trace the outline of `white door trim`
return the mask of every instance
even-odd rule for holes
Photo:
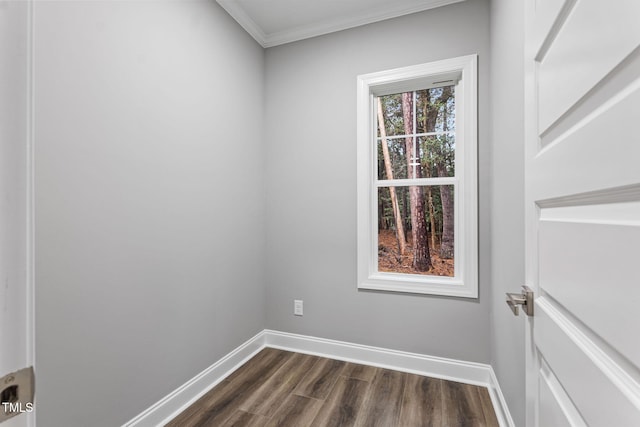
[[[525,16],[525,26],[524,67],[524,141],[525,169],[529,159],[536,155],[537,142],[535,117],[536,103],[532,100],[536,99],[536,73],[534,62],[528,59],[531,55],[529,52],[535,49],[529,35],[534,6],[534,1],[524,1]],[[525,365],[526,369],[525,376],[525,427],[538,427],[538,409],[539,399],[531,396],[538,396],[538,387],[537,376],[540,368],[534,340],[534,317],[526,317],[525,322]],[[539,294],[537,270],[538,260],[538,254],[532,247],[537,235],[537,217],[539,213],[539,209],[535,213],[529,208],[531,190],[525,178],[524,214],[525,238],[525,282],[533,291],[536,298]]]
[[[36,362],[35,307],[35,94],[34,73],[35,61],[34,0],[28,0],[27,35],[28,40],[27,49],[27,110],[26,115],[27,119],[26,146],[26,205],[27,222],[26,237],[26,304],[26,320],[27,366],[32,366],[36,371]],[[34,404],[34,411],[26,414],[27,426],[36,427],[37,404]],[[37,375],[35,382],[37,391]],[[34,395],[34,403],[38,398]]]

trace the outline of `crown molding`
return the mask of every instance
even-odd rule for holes
[[[466,0],[427,0],[418,4],[405,5],[391,2],[385,7],[363,13],[356,16],[346,16],[339,19],[324,20],[314,24],[294,27],[271,33],[266,33],[244,9],[237,0],[216,0],[259,44],[265,48],[271,47],[322,35],[406,15],[460,2]]]
[[[267,36],[262,29],[245,11],[236,0],[216,0],[219,5],[221,6],[263,47],[266,47],[265,44]]]

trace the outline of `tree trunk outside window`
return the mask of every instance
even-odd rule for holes
[[[431,262],[425,215],[425,210],[424,195],[421,187],[415,186],[409,187],[410,199],[411,223],[412,228],[414,257],[413,262],[413,268],[418,271],[428,271],[432,266]],[[421,171],[419,155],[417,150],[415,138],[407,136],[405,140],[407,164],[408,168],[407,173],[409,179],[414,179],[421,178]],[[405,135],[410,135],[415,133],[413,127],[413,93],[409,92],[402,94],[402,106]]]

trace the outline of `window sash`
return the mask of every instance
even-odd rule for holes
[[[381,180],[376,178],[372,188],[389,187],[421,186],[450,185],[456,185],[460,181],[460,177],[433,177],[429,178],[405,179]]]
[[[463,256],[461,251],[460,220],[460,213],[459,209],[460,197],[457,184],[438,184],[432,185],[416,185],[421,187],[430,186],[450,185],[453,187],[454,207],[454,276],[443,276],[423,274],[400,273],[394,272],[385,272],[379,270],[377,250],[379,246],[378,233],[378,209],[371,209],[372,241],[372,258],[373,262],[370,268],[370,277],[395,281],[406,281],[408,280],[420,283],[436,283],[452,285],[462,284],[461,270]],[[380,188],[393,187],[385,185],[375,188],[372,196],[377,202],[377,190]],[[413,185],[405,185],[408,187]]]

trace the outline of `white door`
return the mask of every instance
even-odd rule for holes
[[[640,424],[640,0],[526,0],[525,80],[526,172],[527,282],[535,291],[534,315],[527,320],[527,426],[550,427],[572,425],[632,427]]]
[[[29,394],[23,386],[26,379],[23,375],[2,378],[7,375],[33,365],[33,349],[30,317],[32,312],[29,285],[30,246],[28,242],[30,234],[28,196],[29,181],[28,174],[29,107],[28,94],[29,11],[30,3],[23,1],[10,1],[0,0],[0,390],[3,400],[14,400],[13,408],[0,407],[0,421],[6,419],[2,427],[24,427],[33,421],[33,414],[25,404],[16,406],[15,391],[23,397]],[[7,412],[20,414],[6,420]]]

